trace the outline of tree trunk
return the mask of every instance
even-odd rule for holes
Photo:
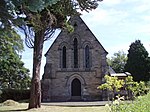
[[[41,63],[42,55],[44,40],[44,32],[45,31],[41,30],[35,33],[34,49],[33,54],[34,52],[33,57],[33,75],[31,83],[30,99],[28,109],[35,108],[40,108],[41,106],[41,88],[40,75],[40,71]]]

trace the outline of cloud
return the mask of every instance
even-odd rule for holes
[[[136,39],[130,39],[133,41],[131,42],[129,41],[123,42],[125,43],[120,43],[112,45],[107,45],[105,46],[106,50],[110,51],[109,52],[108,57],[114,56],[113,55],[113,54],[119,51],[124,51],[127,55],[128,53],[128,51],[132,42],[135,42],[135,40],[138,40]],[[141,43],[143,43],[143,44],[145,48],[149,54],[150,57],[150,42],[143,39],[143,41],[140,37]]]
[[[107,28],[109,32],[111,28],[112,31],[115,31],[117,36],[120,34],[121,33],[127,33],[131,35],[138,35],[142,33],[145,33],[145,35],[150,35],[150,14],[148,10],[147,12],[148,8],[150,11],[150,4],[149,0],[141,0],[143,1],[136,0],[130,1],[132,0],[126,0],[122,1],[118,0],[104,0],[97,9],[89,13],[84,13],[83,18],[85,21],[89,26],[91,28],[99,27],[100,28]],[[108,5],[108,4],[115,5],[119,5],[117,6],[111,7],[107,7]],[[142,14],[139,12],[143,12]],[[122,7],[123,6],[125,7]],[[118,35],[117,34],[118,32]]]
[[[104,47],[107,48],[105,49],[109,51],[108,57],[114,56],[113,55],[113,54],[119,52],[117,51],[122,51],[126,53],[127,55],[129,48],[129,43],[123,43],[125,44],[121,43],[119,44],[108,46]]]
[[[83,15],[83,18],[87,24],[95,34],[98,38],[99,35],[103,36],[99,39],[100,41],[108,51],[110,55],[113,55],[113,53],[118,51],[121,50],[127,51],[129,49],[129,45],[137,39],[135,38],[137,38],[143,41],[144,45],[148,49],[149,45],[150,44],[146,44],[146,46],[145,43],[149,39],[145,39],[150,37],[150,18],[148,9],[150,9],[150,2],[147,0],[141,0],[143,1],[135,0],[125,0],[120,2],[120,0],[114,0],[116,1],[110,0],[104,0],[97,9],[93,11],[88,14],[87,13]],[[113,37],[113,41],[110,42],[109,39],[112,39]],[[105,39],[103,40],[101,42],[101,39]],[[150,51],[148,51],[149,52],[150,54]]]
[[[143,25],[142,27],[142,24],[140,28],[137,28],[137,32],[138,34],[143,33],[148,34],[150,37],[150,24],[146,25]]]
[[[136,10],[137,13],[142,13],[148,11],[150,8],[148,4],[145,4],[138,6]]]
[[[126,19],[129,15],[128,13],[124,11],[118,10],[111,8],[112,9],[108,9],[100,8],[99,6],[99,8],[93,11],[88,14],[87,13],[83,15],[83,19],[86,21],[88,22],[86,23],[93,24],[93,26],[102,25],[107,26],[120,24],[120,23],[122,24]]]
[[[112,6],[120,4],[122,1],[123,0],[105,0],[101,3],[107,6]]]
[[[148,22],[150,21],[150,15],[145,15],[141,17],[143,20],[143,21]]]

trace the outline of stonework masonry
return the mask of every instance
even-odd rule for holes
[[[74,17],[73,17],[69,20],[72,26],[74,26],[74,32],[70,33],[66,31],[62,30],[58,36],[45,55],[46,57],[46,64],[44,69],[44,73],[42,79],[42,101],[46,102],[53,101],[61,101],[82,100],[86,101],[91,100],[102,100],[103,98],[102,92],[96,88],[102,83],[102,80],[106,72],[107,65],[106,60],[107,51],[106,51],[88,27],[81,18],[80,16],[76,16]]]

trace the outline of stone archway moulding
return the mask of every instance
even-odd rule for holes
[[[73,74],[69,77],[68,78],[66,85],[68,89],[68,91],[70,98],[68,99],[71,99],[71,85],[72,81],[76,78],[81,82],[81,95],[82,97],[84,87],[86,86],[86,83],[83,77],[79,74],[75,73],[76,74]]]
[[[76,74],[73,74],[69,77],[68,78],[66,85],[67,86],[69,86],[71,83],[75,78],[79,79],[82,85],[86,85],[86,83],[83,77],[79,74],[75,73]]]

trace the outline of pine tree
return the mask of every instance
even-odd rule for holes
[[[148,53],[143,45],[140,40],[136,40],[135,42],[131,43],[130,47],[128,51],[128,56],[127,54],[128,59],[126,64],[125,67],[125,71],[126,71],[130,72],[133,77],[133,80],[136,81],[148,81],[150,78],[149,70],[148,63],[149,65],[148,57]]]

